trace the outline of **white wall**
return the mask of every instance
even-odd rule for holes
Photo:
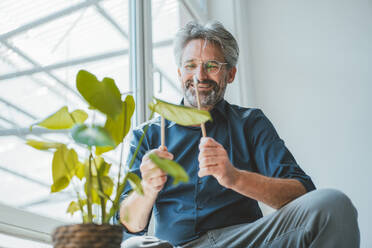
[[[372,1],[364,0],[232,0],[235,5],[235,13],[225,6],[228,1],[210,0],[212,7],[210,17],[214,19],[227,20],[228,26],[235,15],[240,19],[234,31],[239,31],[240,40],[246,41],[239,45],[249,51],[244,51],[245,63],[241,64],[239,69],[249,71],[248,82],[249,87],[241,91],[249,96],[253,93],[253,105],[260,106],[271,120],[301,166],[313,179],[318,188],[334,188],[342,190],[351,198],[359,213],[359,224],[361,231],[361,247],[372,247],[371,211],[372,199],[372,164],[371,160],[372,142]]]
[[[244,1],[220,0],[209,0],[207,5],[208,7],[208,16],[209,20],[216,20],[221,22],[235,37],[240,45],[240,50],[240,55],[237,67],[238,72],[233,83],[228,86],[225,97],[230,103],[247,106],[255,106],[255,96],[254,87],[250,71],[250,64],[248,39],[244,27],[241,26],[239,21],[244,14],[239,10]],[[246,44],[243,46],[240,44]]]

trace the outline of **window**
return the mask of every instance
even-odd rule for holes
[[[80,221],[78,214],[72,218],[66,212],[69,202],[75,199],[71,191],[61,194],[50,194],[52,153],[38,151],[24,144],[27,138],[61,141],[69,141],[62,131],[53,131],[36,128],[30,133],[29,126],[38,120],[54,112],[64,105],[68,106],[70,110],[87,107],[78,94],[75,88],[75,78],[78,70],[85,69],[93,73],[100,79],[107,76],[114,78],[122,94],[133,91],[130,78],[130,67],[134,68],[129,59],[133,44],[138,42],[129,38],[131,9],[129,0],[55,0],[51,1],[39,0],[30,1],[26,0],[13,1],[3,0],[0,4],[0,65],[0,176],[2,180],[0,191],[0,203],[35,215],[35,219],[44,216],[66,222]],[[152,62],[153,95],[170,102],[179,103],[181,95],[177,79],[177,70],[173,57],[172,44],[174,36],[181,23],[193,16],[189,14],[188,1],[168,0],[152,0],[149,5],[152,13],[150,22],[145,22],[146,28],[152,31],[152,37],[146,37],[152,46]],[[114,152],[108,152],[107,157],[108,162],[118,163],[119,155]],[[2,235],[0,240],[12,240],[8,235]],[[146,91],[144,87],[137,87],[140,92]],[[144,20],[147,16],[141,16]],[[140,47],[143,51],[146,47]],[[144,69],[140,67],[134,70]]]
[[[95,74],[100,79],[106,76],[114,78],[122,93],[129,92],[131,88],[129,81],[129,24],[128,0],[112,0],[108,1],[98,0],[87,1],[83,0],[59,0],[51,1],[39,0],[31,1],[23,0],[17,1],[5,0],[0,2],[0,73],[0,176],[2,180],[0,191],[0,203],[20,209],[65,221],[80,221],[78,214],[72,218],[65,212],[69,202],[75,199],[71,192],[60,194],[50,194],[52,153],[39,151],[25,145],[26,138],[41,138],[49,140],[69,140],[60,133],[36,128],[30,133],[28,126],[56,111],[64,105],[68,106],[70,111],[79,108],[86,109],[86,105],[79,96],[75,88],[75,78],[78,70],[85,69]],[[116,163],[119,158],[115,153],[107,154],[109,161]]]

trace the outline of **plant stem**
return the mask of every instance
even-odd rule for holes
[[[117,191],[119,188],[121,176],[122,165],[122,161],[124,150],[124,139],[122,140],[121,149],[119,165],[119,169],[117,183]],[[127,104],[124,100],[123,104],[124,104],[124,119],[123,132],[123,136],[126,130],[127,114]]]
[[[105,198],[98,194],[100,199],[101,207],[101,215],[102,213],[101,222],[104,223],[105,223],[106,219],[106,205]],[[97,172],[97,179],[99,187],[99,189],[104,195],[104,191],[101,179],[101,173],[98,169],[97,165],[94,159],[93,158],[93,162]]]
[[[123,183],[119,185],[119,186],[117,190],[116,195],[109,213],[108,219],[111,219],[119,209],[119,201],[121,194],[123,191],[125,187],[127,180],[127,175],[126,175],[123,180]]]
[[[93,157],[92,154],[90,146],[89,148],[90,152],[89,159],[89,164],[87,182],[87,202],[88,216],[88,220],[91,224],[93,222],[92,207],[92,174],[91,170],[92,168],[91,161]]]
[[[161,117],[161,145],[164,149],[165,145],[165,119],[162,115]]]

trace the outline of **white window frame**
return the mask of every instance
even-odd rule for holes
[[[44,216],[32,213],[12,207],[0,203],[0,233],[20,238],[39,242],[41,243],[52,244],[52,240],[51,235],[54,229],[58,226],[65,225],[69,223],[64,222]]]
[[[135,124],[137,125],[146,121],[150,114],[147,104],[152,100],[153,92],[153,72],[152,49],[152,29],[151,1],[146,1],[130,0],[129,5],[130,20],[129,24],[130,44],[130,55],[129,59],[130,63],[130,80],[132,84],[136,106]]]

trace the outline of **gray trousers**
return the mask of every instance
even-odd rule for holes
[[[355,208],[348,197],[340,191],[329,189],[321,189],[306,194],[294,200],[279,210],[252,223],[236,225],[209,231],[199,238],[181,246],[183,248],[251,248],[266,248],[270,247],[287,248],[298,247],[327,248],[356,248],[360,246],[360,235],[357,220],[357,212]],[[125,241],[122,246],[128,248],[150,247],[163,248],[174,247],[169,243],[150,236],[144,236],[131,238]]]

